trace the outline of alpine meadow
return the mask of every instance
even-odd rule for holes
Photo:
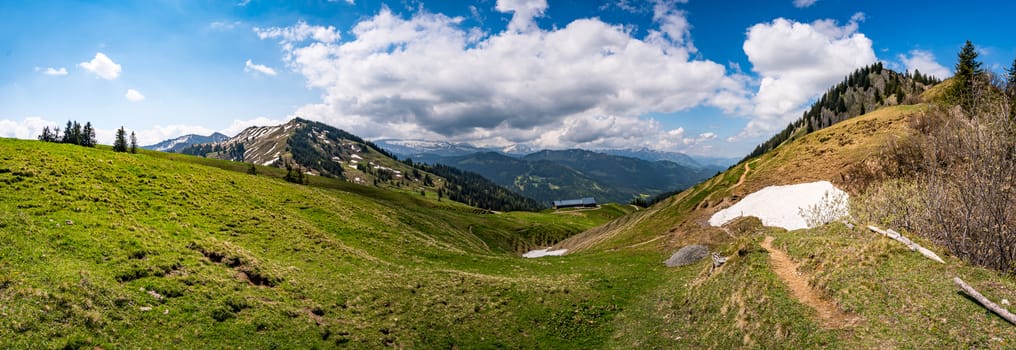
[[[703,1],[641,0],[578,2],[543,0],[428,2],[242,0],[237,2],[49,2],[0,4],[0,18],[11,34],[0,43],[0,240],[0,348],[9,349],[696,349],[1013,349],[1016,344],[1016,44],[1005,24],[1016,5],[976,0],[951,6],[792,0],[729,4]]]

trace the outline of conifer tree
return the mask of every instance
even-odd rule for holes
[[[64,134],[61,140],[62,143],[72,143],[73,135],[73,125],[71,121],[67,121]]]
[[[88,147],[94,147],[97,143],[95,131],[90,122],[86,122],[81,135],[82,141],[82,145]]]
[[[977,60],[978,54],[973,44],[968,40],[958,54],[958,59],[955,68],[954,76],[959,81],[955,85],[954,95],[958,97],[960,103],[963,108],[969,111],[973,106],[975,84],[979,82],[983,78],[984,72],[982,68],[982,63]]]
[[[982,64],[981,62],[977,61],[978,54],[974,46],[968,39],[958,55],[958,60],[955,69],[955,73],[956,77],[963,81],[969,82],[974,77],[983,73]]]
[[[42,133],[37,138],[41,141],[47,142],[51,142],[52,137],[53,139],[52,133],[49,128],[48,126],[44,126]]]
[[[117,130],[116,135],[113,146],[113,150],[116,152],[127,152],[128,148],[125,131],[123,127],[122,127]]]
[[[74,121],[73,124],[73,130],[71,139],[71,143],[75,144],[76,145],[81,145],[83,144],[82,139],[82,129],[80,124],[76,121]]]
[[[137,139],[135,134],[132,130],[130,137],[130,153],[135,154],[137,153]]]

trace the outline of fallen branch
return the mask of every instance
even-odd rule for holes
[[[1016,317],[1013,313],[989,300],[958,277],[954,277],[954,283],[958,285],[965,293],[973,298],[984,307],[998,315],[1012,324],[1016,326]]]
[[[893,229],[883,230],[873,226],[867,226],[870,230],[884,235],[900,242],[907,246],[910,250],[918,252],[930,259],[942,263],[945,263],[937,254],[930,250],[925,248],[905,237],[901,234],[892,230]]]

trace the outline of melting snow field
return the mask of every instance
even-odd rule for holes
[[[547,256],[560,256],[565,254],[568,249],[552,250],[548,250],[551,248],[545,248],[547,249],[532,250],[524,254],[523,253],[523,257],[528,258],[535,258]]]
[[[780,227],[790,230],[808,228],[808,221],[801,213],[802,209],[806,210],[817,207],[821,209],[821,216],[828,221],[847,215],[847,203],[848,195],[827,181],[816,182],[782,186],[769,186],[747,196],[732,206],[716,213],[710,218],[709,223],[714,226],[720,226],[736,218],[743,216],[754,216],[760,218],[763,225]]]

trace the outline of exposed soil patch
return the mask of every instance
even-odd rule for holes
[[[729,188],[732,189],[740,186],[744,183],[745,179],[748,174],[750,170],[749,164],[747,161],[744,165],[745,169],[743,173],[741,175],[737,183],[733,185],[733,186]]]
[[[853,325],[859,320],[858,316],[849,314],[840,310],[832,303],[822,298],[822,293],[810,287],[806,278],[797,272],[797,264],[784,252],[772,246],[773,237],[768,235],[761,244],[769,253],[774,271],[787,285],[791,292],[792,296],[800,302],[816,310],[824,326],[828,328],[841,328]]]

